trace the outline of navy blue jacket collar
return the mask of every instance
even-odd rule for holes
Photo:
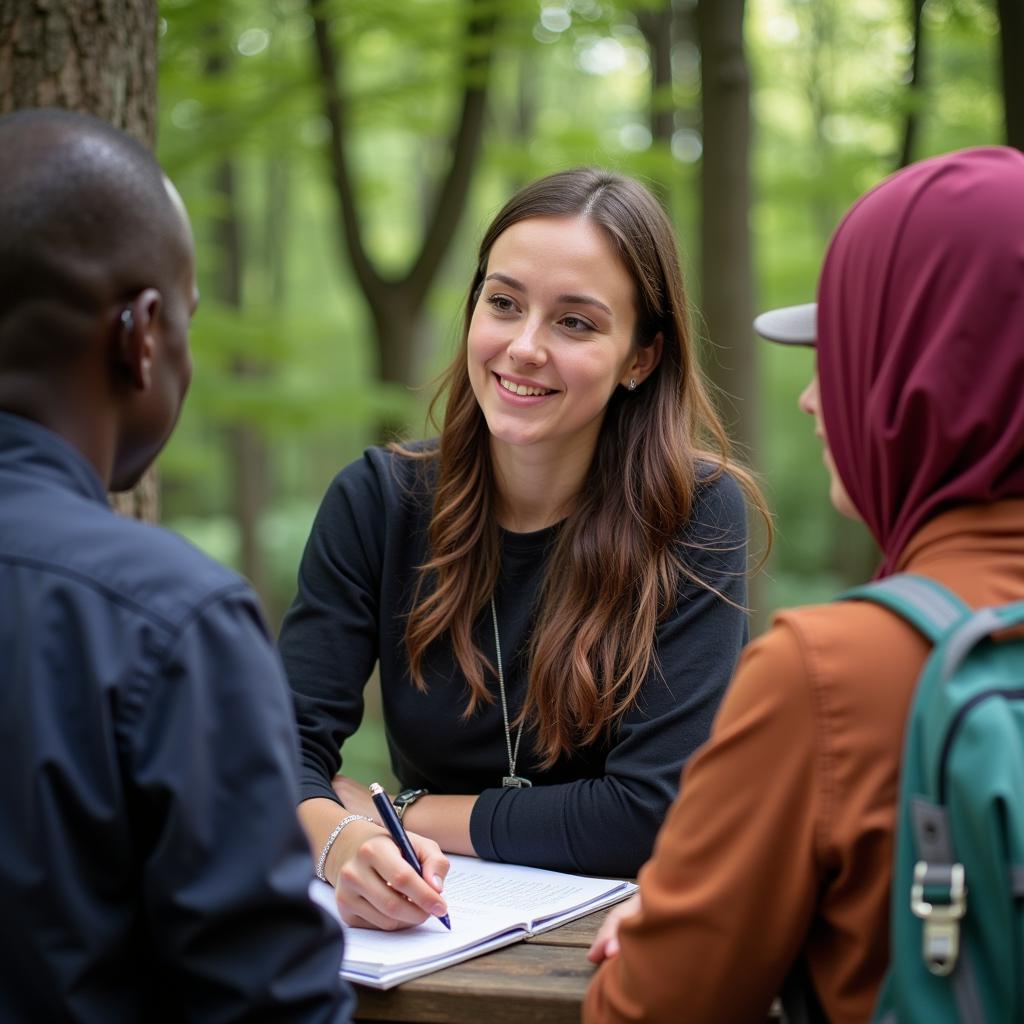
[[[0,411],[0,473],[9,473],[30,475],[35,478],[44,477],[65,488],[107,505],[106,491],[96,470],[83,454],[57,434],[37,423],[16,414]]]

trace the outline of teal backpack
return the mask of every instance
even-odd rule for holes
[[[899,575],[846,592],[841,598],[866,600],[885,606],[911,623],[935,646],[917,683],[904,740],[890,916],[891,963],[873,1016],[875,1024],[1024,1023],[1024,638],[994,641],[991,635],[1024,623],[1024,602],[973,611],[944,587],[924,577]]]

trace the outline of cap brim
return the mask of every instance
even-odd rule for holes
[[[816,340],[816,302],[781,308],[762,313],[753,322],[754,330],[763,337],[773,342],[796,345],[813,346]]]

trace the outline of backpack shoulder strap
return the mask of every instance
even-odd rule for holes
[[[905,619],[934,644],[953,627],[971,616],[973,611],[956,595],[946,587],[928,578],[912,574],[897,574],[885,579],[853,588],[839,595],[838,600],[866,600],[884,606]]]

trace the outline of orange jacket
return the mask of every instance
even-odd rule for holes
[[[769,631],[746,649],[708,741],[685,770],[682,790],[664,822],[652,856],[639,875],[642,911],[620,925],[621,952],[601,966],[590,986],[583,1013],[584,1024],[615,1022],[761,1022],[795,961],[803,955],[821,1003],[833,1024],[868,1020],[888,961],[888,904],[900,757],[905,723],[916,680],[928,651],[926,641],[893,614],[873,605],[851,602],[807,607],[779,613]],[[936,517],[916,534],[901,557],[899,569],[933,577],[976,606],[1024,599],[1024,499],[956,509]]]

